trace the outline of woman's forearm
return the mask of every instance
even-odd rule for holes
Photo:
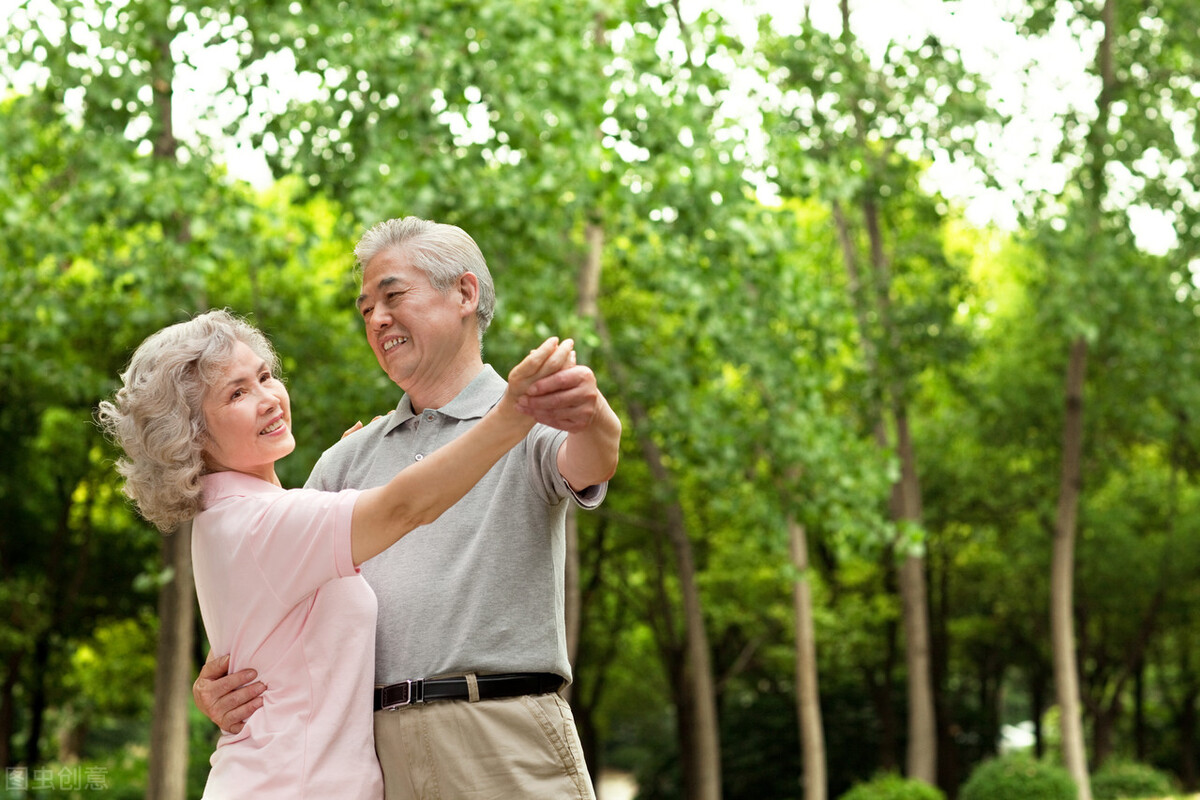
[[[414,528],[430,523],[465,495],[503,455],[524,438],[534,424],[534,418],[517,410],[517,402],[537,380],[567,366],[574,343],[551,338],[534,350],[510,372],[506,391],[499,403],[468,431],[416,463],[405,468],[384,486],[364,491],[355,504],[351,524],[352,556],[356,565],[378,554]]]
[[[507,413],[493,409],[466,433],[434,451],[422,460],[403,469],[384,486],[364,491],[356,503],[352,518],[352,556],[356,565],[378,554],[414,528],[432,522],[460,499],[514,446],[523,439],[533,425],[533,419],[514,411]]]

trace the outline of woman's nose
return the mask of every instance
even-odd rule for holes
[[[274,393],[269,391],[264,387],[260,387],[258,400],[260,408],[263,412],[268,412],[281,403],[278,398]]]

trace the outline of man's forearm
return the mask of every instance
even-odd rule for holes
[[[610,480],[615,473],[619,458],[619,447],[622,428],[620,420],[605,400],[592,422],[584,430],[569,433],[558,455],[559,470],[570,486],[577,491]]]

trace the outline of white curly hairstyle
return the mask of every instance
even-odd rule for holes
[[[125,480],[124,493],[133,500],[142,516],[166,534],[196,515],[202,507],[200,476],[207,472],[203,454],[208,432],[202,407],[205,391],[229,364],[237,342],[243,342],[277,374],[280,360],[265,335],[252,325],[224,310],[213,310],[155,332],[138,347],[121,377],[123,384],[111,401],[101,401],[95,418],[99,426],[125,453],[115,466]]]

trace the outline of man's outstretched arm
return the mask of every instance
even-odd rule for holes
[[[615,474],[619,456],[619,446],[622,427],[619,419],[597,387],[595,376],[591,369],[582,365],[575,365],[535,382],[517,407],[532,415],[537,422],[568,432],[568,436],[558,455],[559,471],[576,492],[608,480]]]

